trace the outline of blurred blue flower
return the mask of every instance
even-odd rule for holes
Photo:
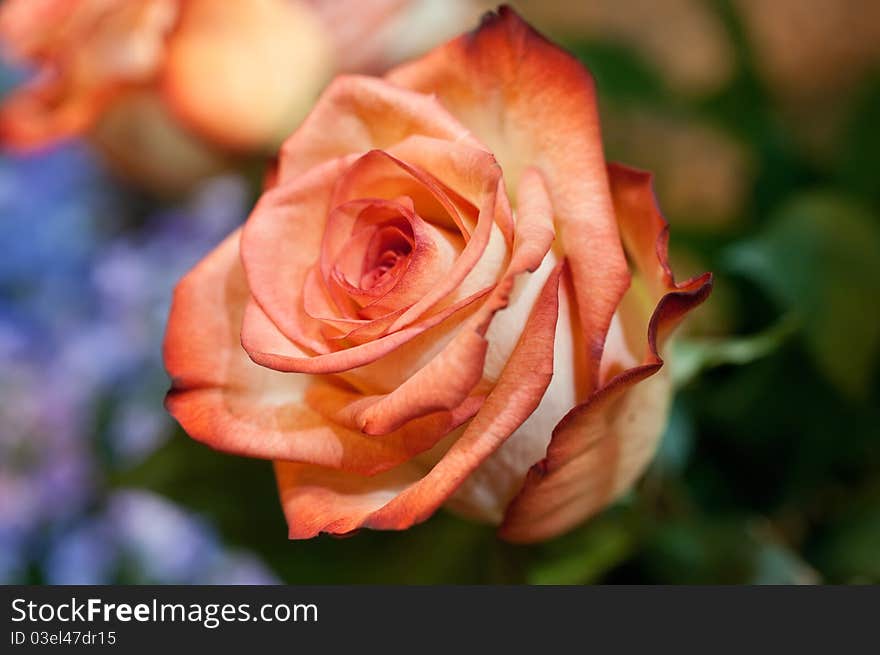
[[[47,582],[54,584],[95,584],[115,575],[127,582],[149,584],[212,584],[275,584],[279,581],[259,560],[245,552],[225,548],[221,545],[215,532],[203,521],[183,511],[165,499],[155,494],[129,490],[114,494],[102,515],[84,524],[58,541],[51,550],[46,568]]]
[[[0,159],[0,251],[0,392],[5,400],[0,406],[0,498],[0,581],[39,579],[58,582],[108,582],[122,575],[138,580],[162,582],[264,582],[274,578],[250,555],[227,552],[210,528],[159,497],[130,491],[102,497],[105,468],[129,466],[153,451],[171,431],[172,423],[161,404],[168,382],[162,363],[161,344],[172,288],[180,277],[244,219],[250,199],[245,181],[232,176],[208,180],[184,201],[141,217],[134,214],[138,203],[113,184],[84,146],[72,144],[31,156]]]

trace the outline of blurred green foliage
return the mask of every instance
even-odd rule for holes
[[[805,344],[818,365],[837,386],[850,394],[864,394],[873,375],[880,339],[880,225],[873,223],[870,213],[843,197],[830,193],[813,192],[794,196],[770,216],[770,221],[755,238],[737,244],[729,251],[726,262],[729,268],[751,277],[784,308],[792,310],[801,319]]]
[[[270,464],[216,454],[178,434],[148,462],[119,475],[116,484],[154,489],[210,518],[229,541],[257,551],[282,578],[291,583],[591,583],[595,582],[744,583],[880,582],[880,389],[877,373],[880,309],[880,76],[864,80],[826,158],[808,156],[758,75],[747,35],[728,2],[711,3],[726,25],[737,55],[736,75],[708,98],[674,95],[651,64],[617,43],[567,43],[592,70],[597,80],[604,116],[628,108],[712,124],[748,150],[755,162],[754,177],[738,217],[723,231],[697,229],[670,216],[673,244],[684,247],[717,276],[732,298],[725,329],[721,334],[683,336],[677,347],[681,387],[657,459],[636,490],[616,505],[573,532],[548,543],[525,547],[498,542],[491,528],[474,525],[443,513],[404,533],[362,532],[348,539],[323,537],[307,542],[288,542]]]

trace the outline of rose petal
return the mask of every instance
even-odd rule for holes
[[[632,264],[632,284],[621,300],[603,353],[602,370],[603,383],[627,368],[634,366],[650,355],[650,348],[644,338],[654,309],[664,294],[703,283],[700,277],[677,285],[668,262],[668,250],[669,227],[658,207],[650,173],[613,163],[608,166],[610,184],[622,241],[626,252]],[[662,348],[662,334],[656,348]]]
[[[372,364],[383,369],[382,374],[377,369],[360,371],[360,378],[386,380],[392,390],[414,373],[412,364],[404,365],[397,356],[390,364],[377,361],[417,337],[422,337],[407,354],[408,358],[423,362],[428,361],[446,346],[446,340],[436,338],[429,344],[424,330],[446,323],[451,308],[457,310],[473,302],[474,295],[457,303],[445,311],[379,339],[340,351],[309,357],[306,352],[287,339],[261,310],[253,304],[247,308],[241,342],[255,362],[281,371],[315,373],[340,373]],[[553,226],[542,178],[536,170],[527,173],[522,210],[517,221],[513,253],[505,273],[488,298],[468,320],[467,329],[474,329],[484,334],[498,311],[508,306],[517,278],[523,273],[537,270],[550,248],[554,238]],[[455,329],[454,325],[450,322],[445,329]],[[389,365],[397,371],[390,376]],[[506,361],[505,356],[494,358]],[[489,291],[484,289],[477,297]],[[516,333],[516,325],[511,333]]]
[[[420,353],[408,356],[418,360],[431,357],[430,347],[435,344],[439,350],[445,342],[440,334],[454,329],[457,324],[449,319],[459,312],[467,309],[492,289],[487,289],[463,300],[411,326],[369,342],[354,345],[346,349],[312,356],[287,338],[256,302],[250,302],[246,308],[241,337],[241,343],[253,361],[277,371],[322,374],[349,372],[368,365],[403,347],[418,337],[424,337],[424,343],[419,343]],[[396,358],[393,366],[398,372],[392,377],[386,376],[387,385],[394,387],[411,374],[410,366],[402,366],[400,358]],[[425,336],[432,329],[438,330]]]
[[[389,313],[408,308],[427,293],[450,271],[462,243],[446,230],[436,228],[416,214],[409,199],[405,197],[393,200],[372,199],[349,202],[333,210],[328,221],[321,258],[321,265],[327,285],[332,293],[336,285],[358,306],[357,313],[360,317],[371,319],[381,318]],[[397,235],[410,251],[372,287],[364,289],[361,283],[369,250],[383,234]]]
[[[482,149],[467,143],[452,143],[440,139],[417,135],[413,135],[386,150],[389,154],[428,174],[428,179],[424,182],[433,189],[439,182],[441,193],[435,193],[442,201],[459,228],[466,242],[470,239],[475,226],[478,209],[483,205],[488,171],[500,168],[494,156]],[[496,201],[496,209],[495,222],[502,231],[508,244],[512,243],[513,224],[512,213],[506,199],[506,193],[500,193]],[[497,190],[504,191],[503,187]]]
[[[394,469],[399,473],[366,481],[317,468],[275,463],[283,504],[292,538],[307,538],[321,532],[343,533],[362,526],[378,528],[401,529],[426,518],[451,496],[462,483],[525,422],[538,405],[552,377],[556,323],[559,306],[559,282],[562,271],[561,264],[548,277],[530,310],[524,329],[505,363],[494,389],[462,435],[451,435],[452,445],[424,478],[414,464]],[[538,271],[548,256],[554,237],[552,218],[542,178],[536,170],[527,172],[517,221],[513,255],[504,276],[487,300],[462,328],[459,334],[471,329],[483,334],[498,311],[508,306],[519,278],[530,271]],[[359,420],[358,405],[346,408],[350,420]],[[398,495],[400,486],[411,479],[412,485]]]
[[[288,525],[289,539],[308,539],[320,533],[344,534],[361,527],[364,517],[393,498],[404,489],[419,478],[423,471],[415,462],[408,463],[386,472],[369,477],[346,474],[340,471],[313,466],[276,461],[274,465],[282,508]]]
[[[578,359],[576,355],[582,346],[571,320],[573,306],[569,275],[565,275],[559,291],[558,324],[553,353],[554,368],[552,380],[540,405],[464,482],[447,504],[458,513],[486,522],[500,523],[507,504],[518,490],[529,468],[545,454],[553,426],[578,402]],[[517,238],[519,266],[527,269],[537,266],[533,274],[519,277],[512,290],[510,306],[494,317],[487,333],[489,347],[483,375],[491,386],[495,384],[516,345],[516,339],[549,276],[560,261],[558,254],[549,249],[554,237],[552,208],[540,172],[529,168],[523,175],[518,192]]]
[[[547,457],[530,470],[523,489],[508,507],[499,535],[505,540],[528,543],[551,538],[571,528],[602,508],[630,486],[652,456],[663,427],[670,394],[668,379],[664,373],[652,376],[660,366],[652,366],[632,369],[605,386],[561,422],[554,431]]]
[[[405,437],[406,449],[411,457],[419,454],[431,448],[441,439],[475,415],[482,405],[485,397],[476,394],[471,396],[464,394],[455,403],[452,399],[445,405],[427,409],[404,423],[381,433],[382,439]],[[363,409],[375,405],[376,396],[366,396],[353,390],[348,390],[336,384],[319,381],[312,385],[306,393],[306,403],[335,424],[366,434],[371,434],[363,429]]]
[[[396,87],[380,79],[351,75],[336,77],[323,93],[308,116],[284,144],[281,150],[279,166],[280,184],[297,177],[323,162],[355,153],[362,154],[375,149],[382,150],[402,141],[409,136],[417,134],[478,146],[467,130],[432,97]]]
[[[448,499],[472,473],[518,429],[538,407],[552,378],[554,365],[553,354],[558,306],[558,286],[563,267],[559,265],[547,281],[524,329],[520,340],[503,371],[498,383],[464,433],[428,474],[370,517],[364,525],[379,529],[403,529],[426,519]]]
[[[309,375],[279,373],[252,363],[238,342],[243,308],[249,296],[239,257],[239,232],[235,232],[183,279],[176,289],[164,346],[164,358],[174,384],[165,404],[190,436],[222,451],[256,457],[304,462],[369,476],[404,463],[433,444],[474,413],[476,400],[451,412],[428,415],[378,439],[332,421],[305,402],[306,393],[315,382]]]
[[[303,222],[326,206],[326,197],[315,191],[305,195],[300,189],[325,189],[324,177],[313,172],[286,185],[282,183],[265,196],[245,227],[243,242],[243,256],[253,294],[260,307],[249,307],[242,333],[242,343],[255,362],[281,371],[313,373],[338,373],[363,366],[387,355],[427,330],[444,322],[450,315],[489,291],[490,286],[474,291],[462,282],[480,261],[494,234],[498,235],[493,249],[494,255],[486,260],[494,267],[499,265],[498,253],[504,253],[503,238],[495,222],[500,173],[490,154],[465,146],[451,147],[447,159],[448,175],[469,175],[475,179],[473,185],[482,185],[482,204],[474,233],[450,271],[435,287],[396,318],[383,337],[330,353],[307,328],[315,329],[316,323],[307,324],[309,317],[297,318],[297,312],[306,313],[298,297],[308,274],[305,262],[313,257],[316,239],[308,232],[303,239],[304,224],[291,219],[291,215],[303,215]],[[368,157],[388,161],[422,179],[429,179],[424,173],[382,151],[374,151],[357,161],[362,162]],[[452,291],[456,292],[449,305],[437,307],[442,311],[427,313]],[[298,187],[272,201],[273,197],[287,187]],[[332,164],[317,167],[316,171],[332,170]],[[304,185],[303,180],[317,178],[316,184]],[[291,254],[285,244],[299,244]],[[295,203],[312,203],[304,208]],[[267,321],[259,315],[264,311]],[[488,283],[497,279],[497,273]]]
[[[571,269],[581,323],[589,357],[588,385],[595,389],[606,334],[614,312],[630,280],[619,239],[606,177],[593,82],[587,71],[574,58],[545,40],[508,8],[502,7],[497,14],[487,14],[478,30],[437,49],[420,59],[391,71],[385,78],[395,84],[424,93],[436,94],[442,104],[490,148],[501,164],[509,190],[513,193],[525,168],[537,166],[547,181],[562,244]]]
[[[393,332],[419,319],[430,312],[456,302],[494,284],[501,273],[507,253],[505,235],[512,223],[509,206],[499,203],[500,172],[493,157],[484,151],[472,147],[419,136],[413,136],[386,151],[372,151],[358,160],[340,181],[333,202],[340,202],[367,195],[372,198],[377,194],[404,194],[413,199],[416,211],[428,221],[436,221],[437,213],[424,204],[424,200],[413,197],[409,190],[399,185],[387,186],[396,169],[403,170],[425,187],[461,230],[465,245],[451,269],[434,283],[433,287],[394,321],[388,332]],[[477,206],[476,222],[472,220],[471,202]],[[438,171],[439,179],[428,171]]]
[[[398,428],[414,418],[433,412],[452,409],[460,405],[474,389],[483,377],[483,369],[488,343],[481,333],[464,328],[443,351],[391,393],[372,399],[358,408],[355,419],[360,430],[367,434],[382,435]]]
[[[658,346],[685,314],[705,300],[711,291],[712,277],[708,274],[689,282],[663,296],[653,314],[648,329],[648,352],[642,364],[622,372],[597,391],[584,403],[573,409],[555,428],[545,458],[530,469],[522,489],[509,505],[499,535],[507,541],[532,542],[550,538],[568,530],[609,503],[631,484],[650,459],[664,426],[670,390],[666,375],[651,377],[661,369],[663,362],[658,353]]]
[[[479,189],[463,195],[478,198],[479,215],[474,230],[451,270],[427,293],[403,313],[390,328],[392,332],[402,328],[419,319],[425,312],[456,289],[456,299],[472,293],[497,281],[506,251],[500,237],[500,231],[496,226],[496,202],[501,181],[501,172],[492,156],[482,151],[465,146],[447,144],[443,150],[432,152],[436,159],[425,170],[442,171],[447,177],[466,177]],[[463,284],[468,276],[477,266],[490,267],[489,273],[483,271],[476,283]],[[490,240],[496,230],[499,235],[494,246],[489,250]]]
[[[521,186],[521,197],[513,251],[507,269],[487,299],[462,324],[459,335],[472,331],[485,336],[489,344],[484,356],[478,362],[483,371],[480,387],[490,389],[494,385],[515,346],[532,308],[558,259],[551,249],[555,236],[549,203],[541,176],[537,171],[532,170],[527,173],[528,183]],[[439,356],[459,357],[450,352],[466,343],[453,340],[447,344],[441,342],[416,344],[413,350],[423,362]],[[389,393],[393,394],[404,381],[389,374],[396,361],[389,363],[380,360],[363,369],[366,379],[395,379],[395,385]],[[534,275],[522,275],[531,271]]]
[[[658,209],[649,174],[616,164],[607,167],[622,241],[634,267],[632,285],[623,298],[608,336],[602,364],[604,385],[584,403],[574,409],[555,427],[545,459],[532,467],[519,494],[510,505],[499,534],[510,541],[536,541],[557,535],[595,513],[629,487],[649,462],[663,429],[671,390],[666,374],[660,371],[663,363],[659,353],[664,341],[685,314],[707,298],[713,281],[709,273],[676,285],[667,258],[668,225]]]
[[[251,292],[263,311],[285,336],[307,349],[317,352],[328,352],[319,324],[306,313],[302,296],[309,270],[319,257],[334,182],[354,159],[350,158],[327,162],[295,180],[274,187],[263,195],[245,225],[241,243],[242,258]],[[249,340],[247,325],[242,338]]]
[[[674,279],[668,260],[668,224],[659,209],[653,187],[653,174],[613,162],[608,164],[609,181],[621,236],[625,250],[634,262],[637,269],[645,273],[652,294],[658,298],[664,293],[674,288]]]
[[[292,538],[309,538],[321,532],[341,534],[363,527],[382,529],[404,529],[430,516],[450,496],[466,477],[518,427],[538,405],[552,375],[553,336],[555,332],[559,268],[548,282],[524,329],[518,345],[507,364],[496,389],[486,399],[482,408],[444,456],[424,477],[417,463],[413,462],[369,479],[325,469],[276,462],[276,472],[284,511]]]

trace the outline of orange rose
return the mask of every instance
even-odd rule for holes
[[[233,234],[181,281],[175,293],[165,344],[165,362],[174,382],[166,406],[192,437],[221,450],[273,460],[292,539],[366,528],[405,529],[445,505],[463,515],[497,524],[504,539],[530,542],[562,533],[605,505],[630,486],[650,459],[661,433],[671,392],[658,350],[679,319],[710,294],[710,274],[676,285],[666,261],[667,225],[654,204],[649,175],[604,162],[592,78],[576,60],[545,40],[505,7],[470,33],[383,77],[337,77],[282,149],[276,185],[265,192],[242,230]]]
[[[0,111],[0,143],[19,150],[39,147],[70,136],[87,134],[124,170],[137,179],[161,187],[186,187],[190,180],[219,168],[228,152],[274,152],[305,115],[335,71],[374,69],[391,57],[392,28],[403,21],[414,0],[368,0],[357,3],[330,0],[7,0],[0,11],[0,39],[9,57],[36,70],[32,79],[5,99]],[[358,18],[341,20],[341,10]]]

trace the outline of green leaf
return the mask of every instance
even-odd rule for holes
[[[876,367],[880,336],[880,223],[864,209],[842,197],[827,193],[809,193],[797,197],[775,213],[762,233],[753,240],[736,245],[727,252],[724,261],[729,268],[754,280],[784,309],[795,313],[802,322],[805,341],[818,366],[837,387],[853,397],[863,397]]]
[[[528,584],[587,584],[595,582],[604,574],[630,556],[636,545],[635,529],[623,521],[620,512],[611,511],[593,520],[580,528],[541,547],[540,553],[531,564],[527,576]]]
[[[667,519],[660,524],[647,541],[640,558],[648,578],[662,584],[737,584],[747,580],[752,568],[753,545],[750,541],[744,524],[741,520],[730,518],[719,519],[694,516],[686,518]]]
[[[720,518],[703,515],[686,519],[668,520],[660,525],[645,548],[644,561],[654,580],[661,582],[700,584],[706,583],[719,584],[814,584],[820,581],[818,573],[784,542],[774,526],[766,519],[756,516],[745,516]]]
[[[670,368],[673,382],[676,387],[684,386],[704,371],[722,365],[729,364],[744,365],[773,353],[798,327],[798,318],[791,313],[766,330],[749,336],[716,338],[684,337],[673,340],[671,345]]]
[[[651,65],[631,50],[617,43],[596,41],[582,41],[574,44],[570,44],[569,48],[590,71],[595,79],[600,97],[605,100],[628,102],[662,103],[667,96],[661,76]]]
[[[811,550],[812,556],[821,570],[827,572],[830,582],[847,584],[858,583],[880,583],[880,487],[875,487],[872,493],[869,489],[859,497],[851,493],[842,504],[841,512],[825,522],[821,529],[822,533]]]
[[[876,203],[880,202],[880,185],[877,180],[877,172],[880,168],[880,130],[876,129],[877,118],[880,114],[880,75],[875,75],[861,90],[855,109],[843,131],[838,143],[837,161],[834,172],[840,184],[867,201]]]

